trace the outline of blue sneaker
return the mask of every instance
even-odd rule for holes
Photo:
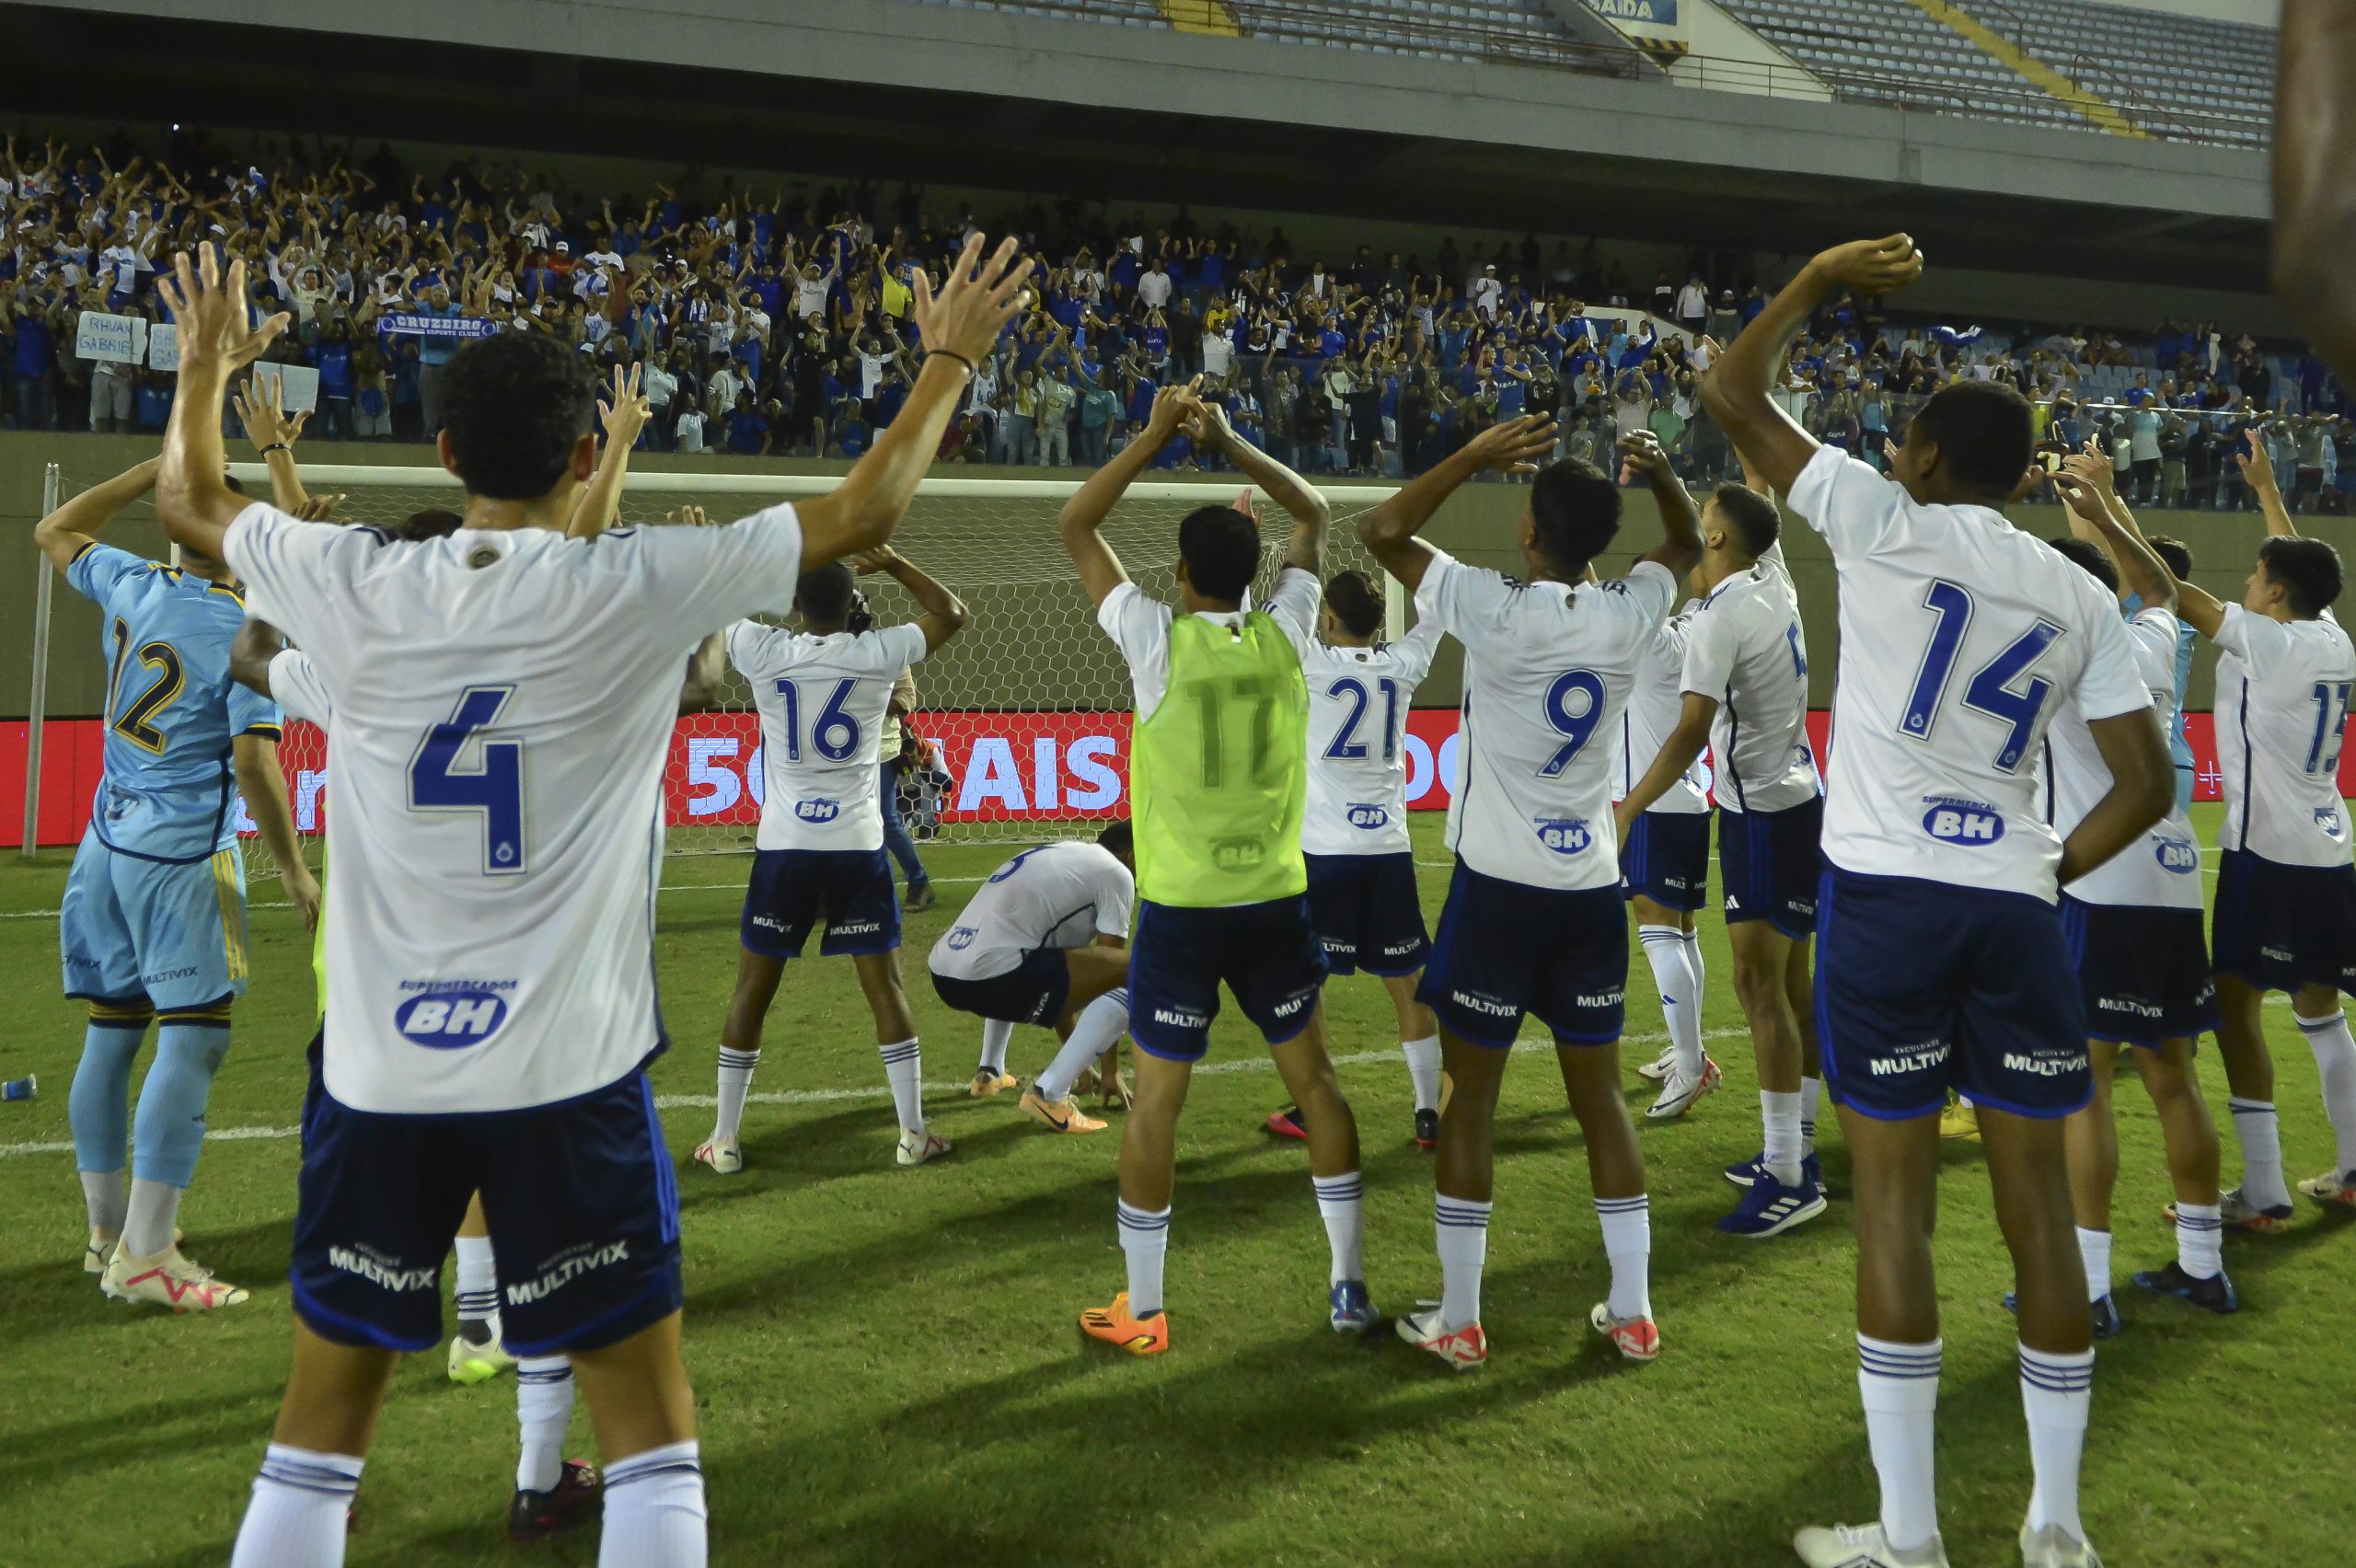
[[[1765,1166],[1763,1152],[1746,1160],[1725,1167],[1723,1173],[1729,1182],[1742,1188],[1751,1187]],[[1820,1160],[1819,1155],[1811,1154],[1803,1159],[1803,1181],[1822,1192],[1823,1187]]]
[[[1380,1326],[1381,1319],[1371,1300],[1366,1285],[1362,1281],[1345,1280],[1331,1286],[1329,1295],[1330,1324],[1334,1332],[1368,1333]]]
[[[2089,1304],[2094,1339],[2099,1342],[2114,1338],[2124,1332],[2125,1325],[2112,1295],[2107,1295]],[[2016,1292],[2006,1292],[2003,1298],[2003,1305],[2008,1312],[2018,1315]],[[2144,1276],[2137,1275],[2139,1284]]]
[[[1823,1213],[1828,1205],[1819,1187],[1805,1176],[1797,1186],[1786,1186],[1762,1167],[1758,1172],[1736,1210],[1715,1222],[1719,1231],[1758,1240],[1777,1235]]]
[[[2228,1315],[2238,1311],[2239,1304],[2236,1291],[2223,1270],[2207,1279],[2189,1275],[2173,1260],[2162,1269],[2134,1274],[2133,1278],[2137,1286],[2154,1294],[2182,1299],[2214,1314]]]

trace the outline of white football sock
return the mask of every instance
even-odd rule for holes
[[[1417,1040],[1403,1041],[1401,1048],[1411,1078],[1415,1111],[1438,1110],[1441,1070],[1441,1046],[1437,1034]]]
[[[736,1142],[739,1136],[743,1110],[761,1054],[760,1049],[738,1050],[722,1045],[720,1050],[717,1086],[718,1108],[712,1137],[718,1143]]]
[[[2056,1524],[2074,1539],[2085,1539],[2079,1508],[2079,1477],[2091,1395],[2094,1350],[2070,1354],[2037,1352],[2023,1344],[2019,1349],[2020,1379],[2036,1481],[2026,1520],[2031,1530]]]
[[[1126,1264],[1129,1307],[1133,1318],[1144,1319],[1162,1309],[1163,1280],[1171,1210],[1149,1211],[1134,1207],[1125,1200],[1116,1200],[1119,1239]]]
[[[979,1067],[994,1074],[1004,1074],[1006,1055],[1016,1026],[1008,1020],[985,1020],[983,1023]]]
[[[1481,1279],[1485,1259],[1486,1234],[1493,1204],[1457,1199],[1439,1193],[1436,1198],[1437,1245],[1444,1279],[1440,1325],[1443,1332],[1455,1332],[1479,1320]]]
[[[2273,1102],[2230,1098],[2228,1105],[2244,1158],[2243,1196],[2252,1206],[2261,1209],[2286,1206],[2291,1201],[2282,1169],[2277,1111]]]
[[[1696,929],[1682,933],[1682,940],[1687,951],[1688,961],[1692,976],[1696,1014],[1700,1013],[1706,986],[1706,976],[1697,925]]]
[[[1034,1080],[1034,1089],[1050,1103],[1067,1099],[1079,1074],[1116,1043],[1128,1026],[1128,991],[1123,986],[1098,997],[1084,1009],[1075,1021],[1070,1038],[1063,1043],[1050,1066]]]
[[[133,1178],[121,1228],[121,1248],[131,1258],[150,1258],[174,1250],[178,1215],[183,1190],[166,1182]]]
[[[1800,1110],[1801,1094],[1797,1091],[1770,1091],[1762,1090],[1760,1093],[1763,1131],[1763,1163],[1777,1181],[1789,1187],[1796,1187],[1801,1179]]]
[[[1363,1183],[1361,1174],[1356,1170],[1331,1177],[1311,1177],[1318,1207],[1328,1235],[1330,1251],[1329,1286],[1364,1278],[1361,1244]]]
[[[568,1357],[561,1355],[517,1358],[517,1402],[520,1446],[516,1480],[517,1489],[545,1493],[556,1489],[562,1476],[562,1449],[573,1405],[575,1385]]]
[[[233,1550],[230,1568],[282,1568],[294,1563],[308,1568],[340,1568],[344,1561],[349,1512],[364,1465],[361,1458],[319,1452],[272,1443],[268,1447]]]
[[[1937,1533],[1934,1488],[1934,1435],[1943,1343],[1904,1343],[1884,1341],[1859,1333],[1860,1389],[1865,1415],[1871,1454],[1880,1483],[1882,1526],[1888,1543],[1899,1551],[1909,1551],[1927,1544]]]
[[[706,1502],[697,1441],[689,1440],[642,1451],[610,1464],[604,1477],[603,1520],[599,1562],[601,1568],[705,1568],[708,1551]]]
[[[1622,1320],[1650,1316],[1648,1276],[1650,1240],[1648,1198],[1641,1193],[1631,1198],[1594,1198],[1611,1271],[1611,1286],[1608,1308],[1613,1317]]]
[[[1800,1120],[1801,1151],[1804,1159],[1816,1154],[1816,1126],[1822,1089],[1821,1078],[1804,1076],[1801,1080]]]
[[[487,1237],[459,1237],[454,1239],[456,1262],[456,1303],[461,1334],[477,1344],[499,1338],[499,1299],[492,1244]],[[483,1325],[483,1339],[466,1332],[470,1323]]]
[[[1698,980],[1692,967],[1683,932],[1674,926],[1640,926],[1638,934],[1655,979],[1670,1043],[1677,1053],[1679,1070],[1689,1078],[1700,1074],[1703,1065]]]
[[[81,1171],[79,1175],[85,1195],[90,1228],[118,1235],[123,1229],[127,1203],[126,1170],[122,1168],[106,1171]]]
[[[2178,1267],[2193,1278],[2210,1278],[2222,1272],[2222,1247],[2223,1223],[2219,1205],[2189,1205],[2180,1202],[2175,1205]]]
[[[2077,1227],[2075,1234],[2087,1282],[2088,1299],[2090,1303],[2098,1301],[2111,1293],[2111,1277],[2112,1233],[2108,1230],[2098,1230]]]
[[[921,1058],[919,1040],[914,1039],[878,1046],[885,1069],[900,1127],[904,1133],[923,1136],[927,1130],[921,1101]]]
[[[2356,1037],[2352,1037],[2345,1012],[2337,1012],[2321,1019],[2295,1018],[2299,1028],[2306,1038],[2317,1065],[2326,1110],[2336,1138],[2336,1173],[2345,1182],[2356,1169]]]

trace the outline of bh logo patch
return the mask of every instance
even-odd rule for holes
[[[1369,831],[1377,830],[1385,826],[1390,819],[1389,812],[1384,807],[1373,804],[1353,803],[1347,807],[1347,822],[1355,828]]]
[[[1983,847],[2000,841],[2005,831],[2005,822],[1997,809],[1984,803],[1954,800],[1934,801],[1923,819],[1923,831],[1935,839],[1967,847]]]
[[[836,820],[841,813],[841,802],[828,799],[814,799],[797,801],[795,809],[797,817],[803,821],[816,824],[827,823]]]
[[[432,993],[412,997],[398,1008],[395,1020],[397,1029],[412,1043],[433,1049],[458,1049],[482,1043],[502,1024],[509,1009],[503,997],[491,991],[456,990]]]
[[[2341,813],[2336,806],[2315,807],[2314,815],[2317,826],[2328,836],[2336,839],[2343,836],[2343,823]]]
[[[2156,844],[2154,851],[2157,863],[2165,870],[2175,874],[2188,875],[2200,870],[2200,854],[2198,847],[2190,841],[2177,839],[2163,839]]]
[[[1545,847],[1557,854],[1566,856],[1581,853],[1593,845],[1594,836],[1587,821],[1580,819],[1541,819],[1534,824],[1537,836]]]

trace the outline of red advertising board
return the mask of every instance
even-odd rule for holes
[[[1022,821],[1125,814],[1131,715],[1125,712],[965,712],[923,713],[916,724],[939,747],[952,783],[943,790],[941,821]],[[671,826],[756,822],[763,792],[758,721],[750,712],[683,716],[674,733],[666,776]],[[55,721],[45,726],[38,842],[45,846],[71,845],[80,839],[102,768],[102,727],[98,720]],[[1455,768],[1458,719],[1454,709],[1412,710],[1404,738],[1410,810],[1444,810]],[[295,722],[282,747],[298,831],[320,832],[326,783],[324,740],[312,727]],[[0,823],[21,822],[28,726],[17,720],[0,725]],[[2198,764],[2196,799],[2216,800],[2220,790],[2210,715],[2196,713],[2187,721]],[[1829,755],[1829,714],[1810,715],[1809,728],[1819,756]],[[2356,796],[2356,746],[2341,757],[2341,793]]]

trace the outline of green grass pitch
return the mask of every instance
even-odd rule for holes
[[[1390,1337],[1344,1343],[1323,1325],[1324,1246],[1301,1150],[1260,1130],[1281,1090],[1251,1033],[1225,1016],[1183,1123],[1169,1276],[1173,1353],[1138,1363],[1082,1341],[1074,1317],[1122,1284],[1112,1208],[1117,1133],[1058,1140],[962,1090],[979,1029],[930,997],[921,958],[1004,847],[930,847],[942,904],[908,920],[907,949],[936,1125],[959,1146],[949,1161],[901,1171],[870,1024],[847,964],[797,964],[775,1010],[756,1092],[738,1179],[685,1163],[710,1113],[676,1102],[664,1114],[684,1203],[687,1356],[698,1391],[718,1564],[1773,1564],[1798,1524],[1870,1517],[1877,1501],[1855,1394],[1847,1159],[1836,1131],[1823,1140],[1833,1212],[1786,1239],[1748,1244],[1710,1228],[1735,1196],[1717,1171],[1758,1147],[1753,1077],[1730,989],[1723,926],[1705,915],[1710,1032],[1728,1085],[1683,1123],[1646,1128],[1663,1359],[1640,1368],[1606,1355],[1583,1322],[1607,1279],[1576,1135],[1545,1052],[1520,1060],[1507,1081],[1484,1318],[1496,1351],[1485,1370],[1454,1378]],[[254,981],[212,1101],[213,1140],[185,1208],[191,1253],[255,1292],[242,1309],[187,1320],[108,1304],[80,1270],[82,1205],[63,1142],[82,1015],[55,994],[62,853],[0,874],[0,949],[23,988],[0,1047],[0,1076],[40,1075],[39,1100],[0,1105],[1,1565],[215,1564],[225,1562],[283,1383],[302,1056],[312,1007],[305,941],[287,910],[255,911]],[[2227,1242],[2246,1310],[2229,1320],[2137,1297],[2126,1275],[2172,1256],[2156,1125],[2135,1086],[2122,1084],[2117,1265],[2130,1332],[2102,1350],[2085,1477],[2089,1533],[2115,1565],[2345,1562],[2344,1457],[2356,1444],[2356,1353],[2346,1332],[2356,1234],[2306,1205],[2288,1237]],[[593,1563],[595,1536],[511,1550],[501,1528],[514,1461],[512,1382],[458,1390],[432,1354],[402,1367],[362,1490],[353,1564]],[[2002,1254],[1975,1152],[1948,1146],[1939,1251],[1946,1355],[1939,1450],[1944,1528],[1958,1564],[2004,1564],[2030,1488]],[[1330,1030],[1367,1149],[1369,1280],[1386,1311],[1437,1294],[1428,1158],[1411,1147],[1407,1082],[1380,988],[1359,979],[1328,988]],[[653,1069],[663,1095],[709,1096],[745,861],[681,856],[668,865],[658,961],[676,1048]],[[2292,1177],[2330,1163],[2312,1061],[2280,1005],[2269,1011]],[[1657,1044],[1659,1020],[1640,957],[1631,984],[1629,1067]],[[1446,882],[1437,817],[1415,820],[1429,915]],[[1023,1075],[1044,1066],[1052,1037],[1022,1030],[1009,1061]],[[2212,1106],[2223,1111],[2223,1074],[2203,1055]]]

